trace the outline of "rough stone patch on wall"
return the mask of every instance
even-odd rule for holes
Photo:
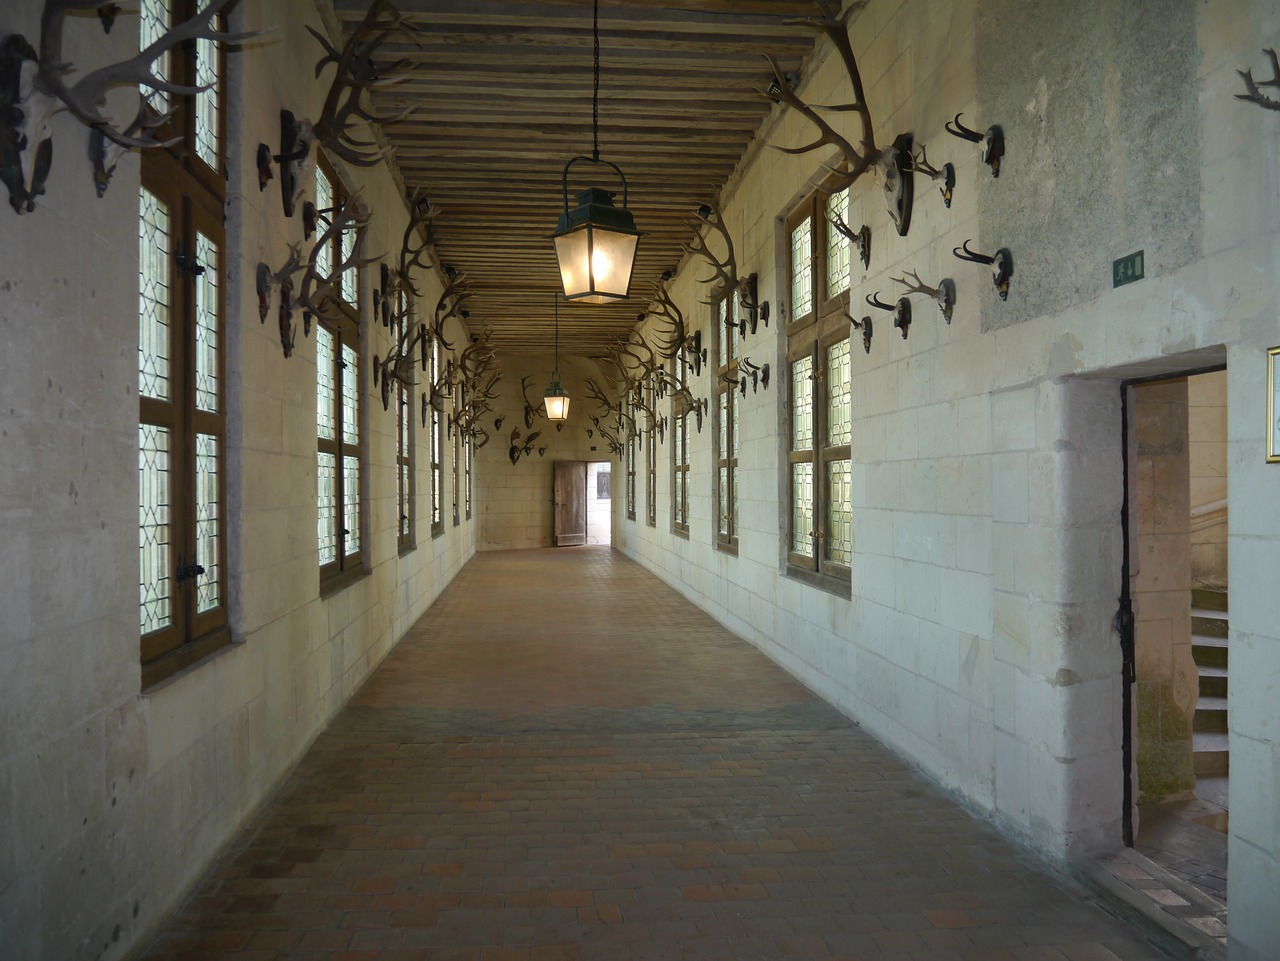
[[[1199,86],[1195,5],[1169,0],[1127,5],[1106,0],[1065,0],[1048,7],[1019,0],[994,0],[977,8],[977,111],[962,122],[978,130],[997,123],[1004,128],[1007,150],[999,179],[982,174],[980,192],[983,251],[1009,247],[1015,258],[1015,277],[1007,305],[983,314],[983,330],[1006,327],[1095,298],[1111,288],[1111,261],[1143,249],[1146,276],[1167,274],[1190,263],[1201,248]]]

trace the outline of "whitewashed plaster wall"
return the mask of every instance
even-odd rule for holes
[[[1273,495],[1277,469],[1265,464],[1265,349],[1280,340],[1277,312],[1280,117],[1234,99],[1244,65],[1266,73],[1260,47],[1280,41],[1280,10],[1243,1],[1197,9],[1163,3],[1129,11],[1085,1],[1049,18],[1033,4],[872,0],[851,29],[880,143],[905,130],[929,145],[932,162],[955,161],[959,181],[950,211],[922,179],[909,237],[894,234],[872,183],[858,184],[850,224],[870,223],[874,236],[871,270],[853,272],[854,314],[863,315],[862,295],[896,290],[889,278],[916,269],[926,281],[955,277],[959,303],[951,326],[923,299],[905,342],[880,315],[871,353],[853,348],[854,560],[849,601],[805,585],[784,574],[786,377],[777,319],[787,298],[780,220],[822,175],[819,158],[750,150],[722,197],[742,274],[757,271],[776,323],[745,342],[746,354],[775,363],[775,387],[742,401],[738,557],[714,550],[710,432],[692,435],[690,537],[670,531],[670,442],[659,448],[657,527],[627,520],[617,511],[614,542],[949,787],[1052,858],[1084,856],[1122,844],[1121,655],[1113,623],[1121,581],[1121,381],[1228,363],[1232,601],[1232,801],[1230,934],[1232,958],[1259,960],[1280,954],[1280,860],[1280,638],[1269,581],[1280,560],[1280,510]],[[941,124],[959,111],[972,126],[1002,123],[1009,147],[998,181]],[[967,238],[981,251],[1010,245],[1018,268],[1007,305],[997,300],[986,270],[961,264],[949,252]],[[837,103],[851,97],[838,57],[818,53],[806,73],[801,93],[808,102]],[[783,146],[807,142],[813,131],[799,115],[775,113],[762,137]],[[1111,260],[1139,249],[1148,251],[1146,280],[1112,290]],[[686,262],[672,287],[687,315],[705,295],[691,279],[706,269]],[[712,393],[705,372],[692,392]]]
[[[558,460],[598,461],[614,459],[607,444],[591,419],[598,409],[586,396],[586,380],[602,385],[606,378],[597,364],[585,358],[560,356],[561,384],[571,399],[568,419],[559,431],[541,413],[542,398],[550,382],[555,358],[550,354],[503,352],[497,362],[503,373],[491,411],[485,415],[481,423],[492,439],[475,454],[480,470],[477,489],[478,531],[477,547],[481,550],[522,549],[554,546],[554,463]],[[531,432],[539,435],[529,454],[522,453],[514,465],[509,457],[515,430],[519,431],[519,444],[523,449]],[[538,411],[529,429],[524,422],[525,401],[521,389],[521,377],[528,377],[527,399]],[[589,309],[577,305],[568,310]],[[500,417],[502,427],[493,426]]]
[[[316,540],[315,339],[299,337],[292,359],[282,357],[275,315],[259,324],[252,278],[259,259],[278,266],[301,235],[301,219],[283,220],[277,180],[259,194],[254,163],[257,143],[278,141],[280,107],[314,115],[325,88],[310,79],[319,48],[303,26],[324,27],[313,2],[242,5],[243,28],[282,27],[267,43],[232,57],[228,207],[227,366],[231,646],[159,687],[141,692],[138,633],[138,157],[125,156],[104,199],[95,198],[85,151],[86,129],[63,113],[54,122],[55,160],[46,195],[21,219],[5,208],[0,238],[0,576],[0,653],[8,667],[0,678],[0,931],[5,959],[122,958],[168,915],[204,868],[474,551],[473,523],[429,537],[425,435],[417,434],[417,549],[400,557],[396,543],[395,414],[384,411],[372,387],[368,357],[387,351],[387,334],[368,322],[368,286],[362,286],[361,309],[366,314],[360,424],[369,442],[363,482],[368,576],[332,595],[320,597]],[[395,255],[407,219],[401,192],[386,167],[343,173],[373,211],[369,253]],[[136,51],[136,20],[124,15],[106,39],[96,17],[72,17],[66,32],[69,60],[91,67]],[[0,9],[0,32],[38,36],[38,0],[19,0]],[[433,304],[440,286],[425,277],[425,300]]]

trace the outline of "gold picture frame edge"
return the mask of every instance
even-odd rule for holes
[[[1280,442],[1277,437],[1275,394],[1276,390],[1276,374],[1277,358],[1280,354],[1280,345],[1267,349],[1267,376],[1266,380],[1267,394],[1267,413],[1268,417],[1266,463],[1280,463]]]

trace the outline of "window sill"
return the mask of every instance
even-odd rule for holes
[[[402,558],[415,552],[417,548],[416,541],[401,545],[398,549],[398,556]]]
[[[849,600],[852,596],[851,581],[848,577],[838,577],[819,573],[801,568],[788,564],[785,570],[786,577],[816,588],[830,594]]]
[[[730,556],[737,557],[739,552],[736,540],[730,543],[717,542],[716,549],[720,552]]]
[[[432,527],[431,534],[432,539],[437,539],[443,536],[445,532],[444,524]]]
[[[688,529],[673,528],[672,531],[673,535],[688,541],[690,537]]]
[[[323,600],[340,592],[368,575],[362,564],[354,568],[323,579],[320,584],[320,598]]]
[[[145,696],[160,690],[182,676],[192,672],[231,648],[231,635],[229,627],[223,627],[204,637],[190,642],[160,658],[141,667],[141,693]]]

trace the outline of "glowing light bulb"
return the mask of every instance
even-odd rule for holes
[[[593,250],[592,259],[592,274],[597,280],[611,276],[613,268],[613,264],[612,259],[605,250],[598,246]]]

